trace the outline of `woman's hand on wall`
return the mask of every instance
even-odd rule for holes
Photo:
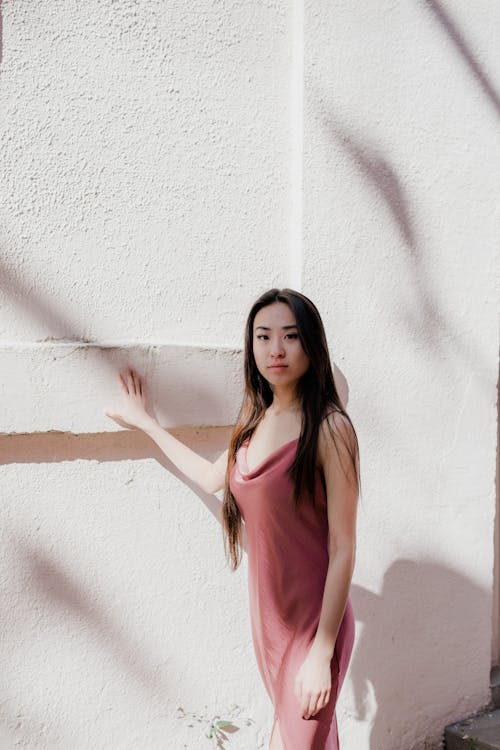
[[[119,383],[121,402],[117,408],[110,409],[106,409],[104,413],[110,418],[120,425],[129,429],[137,429],[144,430],[157,421],[150,415],[146,409],[146,398],[144,378],[140,376],[131,368],[127,368],[122,375],[121,371],[117,375]]]

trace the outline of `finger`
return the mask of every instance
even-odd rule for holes
[[[109,413],[108,416],[119,425],[128,429],[135,429],[130,425],[118,415],[117,414]]]
[[[310,718],[312,716],[316,713],[316,706],[321,695],[321,693],[317,694],[313,692],[310,696],[307,708],[306,718]]]
[[[308,719],[312,716],[314,712],[314,708],[316,701],[316,697],[313,695],[311,695],[308,702],[306,716]]]
[[[308,712],[307,717],[309,718],[315,714],[316,710],[317,698],[311,697],[308,708]]]
[[[139,392],[141,396],[142,398],[144,394],[144,385],[143,378],[141,377],[139,377]]]
[[[312,705],[311,716],[312,716],[316,715],[321,708],[323,708],[326,703],[325,701],[326,691],[321,691],[318,695],[317,700],[315,701],[313,707]]]
[[[304,718],[309,718],[310,712],[310,702],[311,696],[309,692],[307,692],[303,695],[302,708],[302,714]]]
[[[136,395],[140,395],[140,390],[139,377],[136,371],[132,369],[132,376],[133,382],[134,392]]]
[[[130,393],[135,395],[136,391],[134,375],[134,372],[132,368],[129,368],[128,372],[129,374],[129,387]]]
[[[128,392],[127,386],[124,378],[121,373],[122,372],[118,372],[118,377],[120,390],[126,393]]]

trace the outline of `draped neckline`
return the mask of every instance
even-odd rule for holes
[[[264,467],[276,457],[282,453],[286,449],[290,447],[299,441],[300,436],[286,442],[273,451],[258,464],[257,466],[250,470],[247,461],[247,449],[251,438],[246,438],[240,447],[242,448],[241,453],[242,463],[244,470],[244,474],[240,468],[240,473],[243,478],[249,478],[257,474]]]

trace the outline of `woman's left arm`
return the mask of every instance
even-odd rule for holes
[[[327,418],[335,435],[337,450],[325,419],[322,423],[318,440],[318,454],[324,473],[326,489],[330,547],[330,557],[326,579],[319,623],[311,648],[311,655],[315,654],[330,661],[333,656],[336,640],[346,605],[355,564],[356,546],[356,522],[358,494],[358,482],[346,443],[355,456],[356,443],[352,427],[348,419],[338,412],[332,414]]]

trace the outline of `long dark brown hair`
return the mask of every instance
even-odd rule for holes
[[[315,474],[317,447],[320,425],[324,418],[332,413],[333,417],[326,420],[338,454],[337,438],[342,440],[348,452],[358,490],[361,486],[359,462],[359,444],[353,424],[342,404],[335,385],[326,336],[319,312],[311,300],[299,292],[289,288],[272,288],[261,295],[252,306],[246,321],[245,334],[244,367],[245,388],[243,399],[230,440],[222,509],[222,524],[224,548],[229,567],[235,572],[241,562],[242,550],[242,516],[229,486],[229,477],[238,450],[244,441],[251,436],[273,400],[273,392],[271,386],[258,370],[253,353],[253,327],[255,316],[261,308],[277,302],[287,303],[295,316],[299,340],[310,362],[308,369],[299,380],[297,394],[302,406],[302,425],[295,458],[289,470],[289,475],[294,484],[293,502],[296,510],[305,492],[315,508]],[[347,431],[331,428],[342,415],[348,422],[348,440],[343,434]]]

